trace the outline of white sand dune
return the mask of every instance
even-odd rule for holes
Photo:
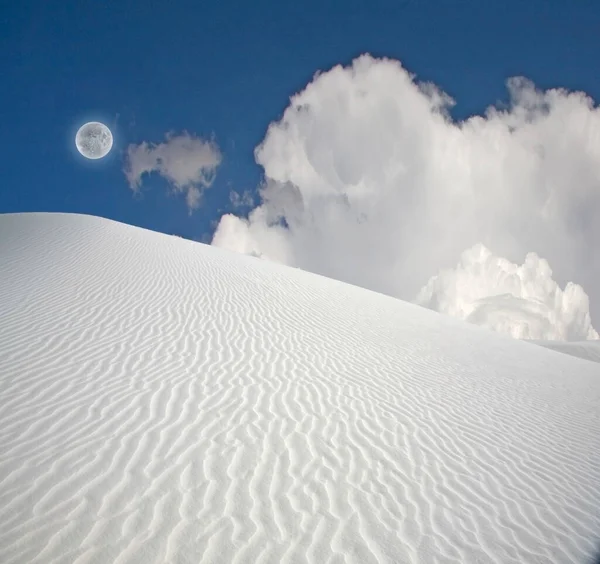
[[[540,345],[553,350],[595,362],[600,363],[600,341],[596,340],[590,341],[567,342],[555,341],[529,341],[535,344]]]
[[[0,563],[34,562],[245,563],[512,563],[589,562],[600,535],[600,365],[504,337],[397,300],[308,273],[94,217],[55,214],[0,215]]]

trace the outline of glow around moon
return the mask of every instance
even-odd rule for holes
[[[82,155],[89,159],[100,159],[107,155],[111,150],[113,143],[113,137],[109,128],[105,125],[99,122],[88,122],[79,128],[76,135],[75,143],[78,150]]]

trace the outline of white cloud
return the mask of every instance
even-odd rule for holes
[[[546,258],[555,270],[556,279],[563,285],[570,279],[591,290],[592,307],[600,301],[595,287],[600,277],[600,253],[595,252],[600,233],[600,112],[584,94],[555,90],[540,92],[524,78],[509,79],[510,105],[506,110],[491,107],[486,113],[456,124],[447,115],[453,100],[432,84],[420,84],[396,61],[361,56],[346,68],[339,66],[317,76],[304,90],[293,97],[281,120],[271,124],[261,145],[255,151],[256,162],[264,168],[266,181],[260,189],[261,203],[244,218],[229,215],[222,218],[212,244],[263,256],[411,301],[432,275],[455,264],[462,251],[480,242],[513,262],[521,262],[530,250]]]
[[[232,190],[230,193],[230,202],[234,208],[253,207],[255,204],[255,202],[252,194],[248,189],[241,193]]]
[[[142,178],[145,173],[157,172],[166,179],[177,193],[185,193],[187,206],[190,211],[199,207],[203,189],[211,185],[222,158],[218,147],[214,142],[203,140],[184,131],[181,135],[167,134],[165,142],[157,144],[143,142],[139,145],[129,144],[124,172],[133,191],[138,192],[142,182]]]
[[[495,256],[482,245],[476,245],[463,253],[459,264],[453,269],[446,269],[431,278],[418,294],[416,303],[435,310],[518,338],[529,339],[574,341],[600,338],[592,326],[589,311],[589,299],[581,286],[569,282],[563,291],[552,278],[552,271],[547,261],[538,257],[535,253],[528,253],[523,265],[516,265],[503,258]]]

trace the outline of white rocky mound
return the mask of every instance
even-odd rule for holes
[[[0,561],[4,563],[302,563],[585,563],[594,555],[600,533],[600,365],[495,334],[410,304],[298,270],[94,217],[46,214],[0,215]]]

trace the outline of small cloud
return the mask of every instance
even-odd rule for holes
[[[186,196],[186,203],[190,211],[198,208],[200,203],[201,197],[201,192],[196,186],[192,186],[188,188]]]
[[[247,207],[254,207],[255,203],[254,199],[251,192],[248,190],[246,190],[241,194],[235,191],[230,191],[230,202],[234,208]]]
[[[167,134],[165,143],[153,144],[146,142],[137,145],[131,144],[128,148],[124,171],[130,187],[135,193],[139,192],[142,182],[142,178],[145,173],[157,172],[168,181],[176,193],[186,193],[186,203],[190,212],[199,207],[203,189],[210,187],[215,177],[217,168],[223,159],[221,153],[215,142],[201,139],[184,131],[181,135]]]

